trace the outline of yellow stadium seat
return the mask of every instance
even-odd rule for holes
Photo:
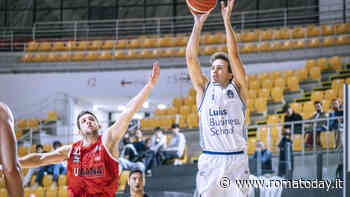
[[[133,49],[140,48],[141,44],[141,41],[138,39],[133,39],[129,41],[128,49],[129,47],[129,49]]]
[[[46,189],[46,197],[57,197],[57,192],[58,194],[57,189],[58,188],[52,188],[50,187]],[[61,197],[61,196],[62,195],[58,196]]]
[[[335,45],[335,41],[334,37],[324,37],[322,42],[322,46],[326,47],[330,46]]]
[[[306,34],[305,36],[306,31],[305,28],[297,26],[295,26],[292,30],[292,35],[294,39],[297,38],[305,38]]]
[[[302,111],[302,107],[303,107],[301,103],[291,103],[290,106],[293,110],[294,111],[300,114],[301,112],[302,114],[303,109]]]
[[[336,56],[334,56],[329,59],[330,68],[338,70],[342,69],[342,57]]]
[[[271,75],[271,80],[275,80],[282,77],[282,72],[278,71],[274,71],[276,72],[272,72]]]
[[[264,89],[260,89],[258,92],[258,97],[261,98],[266,99],[264,100],[269,100],[270,96],[270,89],[262,88]]]
[[[109,50],[114,48],[115,41],[113,40],[106,40],[103,42],[103,46],[102,44],[101,49],[105,50]]]
[[[329,89],[325,91],[325,93],[324,97],[327,99],[331,100],[337,98],[337,94],[336,90],[332,89]]]
[[[287,86],[288,90],[292,91],[296,91],[299,90],[299,81],[297,77],[295,76],[291,77],[290,76],[287,80]]]
[[[184,149],[183,155],[179,158],[177,158],[172,161],[174,164],[175,165],[181,165],[187,163],[188,157],[188,153],[187,153],[188,151],[186,146]]]
[[[48,113],[48,114],[45,120],[46,121],[57,121],[58,119],[58,117],[57,112],[53,111],[49,112]]]
[[[123,51],[118,50],[114,52],[114,59],[122,59],[127,57],[127,54]]]
[[[276,42],[272,42],[271,45],[271,49],[272,51],[276,51],[281,50],[282,46],[280,41],[274,41]]]
[[[78,48],[78,42],[74,41],[69,41],[68,40],[67,45],[68,50],[77,50]]]
[[[281,40],[282,38],[281,37],[281,33],[280,29],[274,29],[273,31],[272,29],[273,39],[274,40]]]
[[[309,74],[310,78],[310,79],[315,80],[320,80],[321,78],[321,71],[320,67],[312,67]]]
[[[187,116],[182,116],[184,115],[180,116],[179,121],[179,127],[182,128],[188,128],[187,121]]]
[[[266,72],[262,72],[258,75],[258,79],[261,81],[265,81],[264,80],[270,79],[270,73]]]
[[[286,40],[285,42],[284,40],[280,48],[282,50],[287,50],[291,49],[291,45],[292,47],[291,42],[292,41]]]
[[[195,99],[195,97],[189,96],[188,96],[184,98],[184,104],[188,106],[191,106],[196,104]]]
[[[268,90],[272,89],[273,85],[273,81],[269,79],[266,79],[262,81],[262,88],[268,89]]]
[[[258,51],[264,52],[265,51],[271,51],[272,49],[270,43],[266,42],[261,42],[263,43],[259,43],[257,46]]]
[[[66,52],[61,53],[60,55],[58,55],[56,59],[58,60],[56,61],[67,61],[71,59],[71,57],[70,53]]]
[[[350,78],[347,78],[345,81],[345,83],[350,85]]]
[[[128,43],[128,41],[126,40],[118,40],[116,46],[117,49],[123,49],[127,47]]]
[[[258,79],[257,74],[248,74],[248,81],[254,81]]]
[[[334,25],[324,24],[321,26],[322,34],[322,35],[326,36],[327,35],[333,35],[337,32],[335,32],[335,27]]]
[[[76,52],[78,53],[73,53],[71,59],[73,61],[82,61],[84,58],[84,53],[82,52]]]
[[[256,89],[249,89],[248,92],[248,98],[253,99],[257,97],[257,93]]]
[[[37,128],[39,125],[39,119],[37,118],[32,118],[28,119],[28,124],[29,128]]]
[[[132,49],[127,51],[126,58],[131,59],[133,59],[138,58],[138,54],[136,50]]]
[[[244,44],[241,51],[243,53],[249,53],[256,52],[257,50],[257,49],[256,45],[252,43],[247,43],[249,44]]]
[[[60,176],[59,174],[58,185],[59,186],[65,186],[67,184],[67,180],[66,175],[62,174]]]
[[[295,49],[301,49],[305,48],[305,41],[303,40],[296,40],[292,41],[292,48]]]
[[[285,85],[285,81],[282,77],[280,78],[276,78],[278,79],[274,80],[274,84],[273,87],[277,88],[284,89]]]
[[[189,106],[185,105],[184,105],[180,107],[180,114],[182,115],[186,115],[190,114],[191,110],[191,108]]]
[[[314,59],[310,59],[306,60],[305,70],[306,69],[309,74],[311,69],[311,68],[317,66],[317,61]]]
[[[25,53],[22,57],[21,55],[20,61],[23,62],[30,62],[32,59],[33,55],[30,53]]]
[[[186,46],[186,45],[188,41],[188,37],[184,36],[179,36],[175,37],[175,46]]]
[[[47,57],[47,61],[52,62],[59,60],[58,59],[58,53],[48,53]]]
[[[307,80],[308,79],[308,75],[307,71],[303,68],[299,68],[298,71],[298,77],[299,81]]]
[[[112,55],[111,52],[107,51],[102,51],[97,58],[101,60],[108,60],[112,59]]]
[[[328,112],[332,111],[332,106],[331,108],[332,100],[326,97],[324,97],[328,100],[325,100],[321,103],[323,103],[323,108],[324,112],[330,113]]]
[[[48,187],[51,186],[52,182],[53,183],[52,179],[52,175],[45,175],[43,178],[42,183],[44,187]]]
[[[307,35],[308,37],[312,37],[319,36],[320,34],[320,27],[315,25],[308,25],[307,28]]]
[[[302,150],[302,138],[303,138],[301,134],[294,134],[293,137],[293,151],[297,152],[301,152]]]
[[[104,45],[103,44],[101,40],[95,40],[93,41],[92,41],[90,45],[88,47],[89,50],[97,50],[102,49],[100,48]]]
[[[263,98],[258,98],[255,100],[255,104],[256,112],[261,113],[266,113],[267,111],[267,101]]]
[[[26,51],[37,51],[39,47],[39,43],[35,41],[32,41],[28,43],[26,49]]]
[[[330,149],[335,148],[335,136],[334,132],[327,131],[325,132],[321,132],[321,136],[320,137],[322,148],[326,149]]]
[[[259,89],[260,87],[260,85],[259,80],[255,80],[257,81],[248,81],[249,90],[250,89]]]
[[[206,46],[204,49],[204,55],[211,55],[215,53],[216,51],[216,49],[212,46]]]
[[[39,47],[39,51],[47,51],[51,50],[51,43],[49,42],[44,42],[40,43]]]
[[[34,62],[42,62],[47,61],[47,55],[44,53],[37,53],[39,54],[35,54],[32,60]]]
[[[56,196],[63,197],[68,197],[69,196],[68,193],[67,186],[62,186],[64,187],[59,187],[58,191],[58,195]]]
[[[152,56],[152,51],[149,49],[145,49],[141,51],[140,50],[140,55],[139,53],[140,57],[145,58],[151,58]]]
[[[268,119],[267,122],[268,124],[279,123],[281,122],[280,116],[277,114],[271,114],[273,115],[268,115]]]
[[[317,66],[320,67],[321,70],[327,70],[328,68],[328,58],[319,58],[317,61]]]
[[[91,52],[87,53],[87,55],[85,56],[85,60],[89,61],[93,61],[98,59],[99,55],[97,52]]]
[[[350,24],[336,24],[336,33],[339,34],[350,33]]]
[[[324,92],[322,91],[313,91],[311,94],[311,101],[315,102],[313,101],[319,101],[323,100],[324,94]]]
[[[196,92],[194,88],[190,88],[188,94],[190,96],[195,97],[196,96]]]
[[[304,102],[303,107],[302,113],[307,113],[305,114],[314,113],[315,109],[314,106],[313,101],[306,101],[308,102]]]
[[[250,111],[254,111],[252,112],[256,111],[255,106],[255,98],[253,99],[249,99],[248,97],[247,102],[247,109]]]
[[[178,48],[175,53],[175,56],[180,57],[185,56],[186,52],[185,48],[181,47],[183,48]]]
[[[345,79],[335,79],[337,80],[332,80],[332,86],[331,84],[332,89],[337,91],[339,88],[339,87],[343,86],[344,80]]]
[[[294,76],[295,76],[295,70],[291,69],[286,69],[284,72],[284,78],[288,78]]]
[[[265,41],[268,40],[272,40],[273,36],[273,30],[271,29],[266,29],[265,31],[261,31],[260,34],[261,40]]]
[[[279,88],[280,87],[276,87],[272,89],[271,92],[271,96],[272,100],[276,102],[280,102],[283,101],[284,97],[283,96],[283,89]]]
[[[87,50],[89,48],[90,42],[88,41],[81,41],[78,43],[78,47],[77,50],[82,50],[80,51]]]
[[[318,38],[313,38],[309,40],[308,39],[307,47],[310,48],[318,48],[320,45],[320,39]]]
[[[174,39],[171,37],[162,37],[164,38],[160,38],[159,42],[159,46],[162,47],[170,47],[174,46]]]
[[[341,36],[337,37],[336,42],[337,45],[343,45],[350,44],[350,39],[348,35],[344,35],[346,36]]]
[[[225,45],[221,45],[217,47],[216,48],[216,52],[227,52],[227,46]]]
[[[248,154],[253,154],[256,150],[256,137],[249,137],[248,140]]]

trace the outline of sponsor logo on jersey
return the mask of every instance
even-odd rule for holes
[[[103,170],[102,166],[93,166],[95,167],[85,168],[75,168],[73,169],[74,175],[74,176],[78,176],[93,177],[98,177],[103,176],[104,173]]]
[[[227,115],[227,110],[225,109],[209,109],[209,116],[218,116]]]
[[[227,95],[229,99],[233,99],[234,98],[234,94],[232,90],[230,89],[228,90],[227,91]]]

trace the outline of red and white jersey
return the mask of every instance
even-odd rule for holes
[[[101,138],[103,137],[99,136],[97,142],[88,146],[82,146],[82,141],[79,141],[73,144],[69,156],[67,170],[67,178],[69,197],[114,197],[116,191],[118,186],[118,163],[117,159],[112,156],[108,151],[104,145]]]

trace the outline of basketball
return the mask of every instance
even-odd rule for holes
[[[217,4],[217,0],[186,0],[191,11],[197,14],[204,14],[211,10],[211,9],[215,8],[216,4]]]

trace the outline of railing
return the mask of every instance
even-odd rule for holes
[[[142,35],[154,35],[159,37],[166,34],[190,33],[193,26],[193,16],[187,16],[185,17],[151,18],[143,19],[131,19],[111,20],[89,21],[71,21],[36,23],[33,27],[25,28],[12,28],[0,29],[0,31],[12,31],[11,35],[13,39],[5,44],[11,46],[6,48],[7,51],[20,49],[23,44],[31,40],[75,40],[98,39],[113,39],[130,38]],[[283,27],[292,25],[313,24],[319,24],[321,16],[326,17],[323,23],[345,23],[350,20],[350,16],[341,13],[350,13],[350,9],[343,9],[324,11],[319,11],[316,5],[311,7],[305,7],[282,9],[275,9],[260,11],[253,11],[236,13],[232,13],[231,20],[235,29],[241,30],[269,27]],[[206,22],[203,31],[224,31],[223,19],[221,15],[211,15]],[[0,39],[9,40],[2,37]]]

